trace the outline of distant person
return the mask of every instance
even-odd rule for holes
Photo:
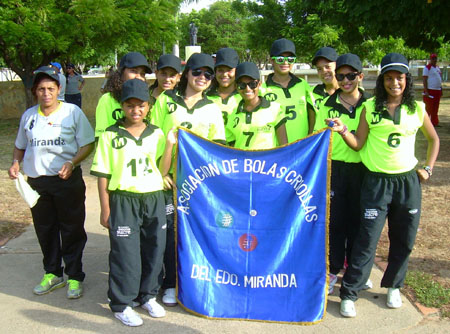
[[[328,47],[321,47],[316,53],[312,61],[313,66],[317,67],[318,76],[322,83],[315,86],[312,91],[313,98],[316,111],[318,111],[323,100],[327,97],[333,94],[339,87],[338,82],[335,77],[336,63],[338,56],[334,48]]]
[[[62,67],[60,63],[56,62],[51,62],[50,64],[53,68],[57,69],[59,78],[60,86],[60,92],[58,96],[58,100],[64,102],[65,100],[66,79],[66,76],[62,73],[61,72]]]
[[[424,87],[423,98],[426,108],[426,110],[430,118],[432,123],[435,127],[439,126],[438,112],[439,108],[440,101],[442,94],[442,74],[440,69],[437,63],[437,55],[433,53],[430,56],[430,60],[429,64],[424,67],[423,74],[423,85]]]
[[[81,91],[85,83],[85,81],[83,77],[75,71],[75,67],[73,64],[69,63],[66,67],[67,74],[66,85],[65,98],[66,102],[76,104],[80,109],[82,104],[82,98]]]
[[[273,42],[270,51],[271,62],[274,72],[268,76],[266,81],[261,86],[261,95],[270,102],[274,101],[280,104],[284,108],[286,119],[286,128],[289,143],[305,137],[313,130],[315,118],[315,114],[309,84],[304,80],[297,77],[291,72],[296,61],[296,51],[294,43],[290,40],[283,38]]]
[[[82,283],[85,277],[82,267],[82,255],[87,239],[84,227],[85,217],[85,184],[83,180],[80,164],[90,154],[94,147],[94,132],[84,113],[76,105],[62,102],[57,100],[60,85],[57,70],[47,66],[36,69],[31,91],[39,103],[26,111],[21,118],[13,155],[13,163],[9,170],[9,178],[16,179],[18,175],[23,160],[23,171],[28,177],[28,184],[39,193],[40,197],[36,205],[31,208],[34,226],[43,256],[44,275],[40,283],[34,287],[33,292],[37,295],[43,295],[66,285],[62,271],[68,276],[67,298],[74,299],[81,297],[83,292]],[[64,260],[65,268],[61,267]]]

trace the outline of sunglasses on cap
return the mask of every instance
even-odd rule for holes
[[[237,88],[240,90],[245,90],[247,86],[252,90],[256,89],[258,86],[259,82],[258,80],[254,80],[247,83],[243,82],[238,82],[237,84]]]
[[[351,81],[355,80],[358,75],[360,75],[360,72],[351,72],[353,73],[341,74],[335,74],[336,80],[339,81],[343,81],[345,77],[346,78],[350,81]]]
[[[55,69],[50,69],[46,70],[37,70],[33,72],[35,76],[36,75],[40,73],[44,73],[50,75],[57,75],[57,73]]]
[[[276,64],[284,64],[286,61],[289,64],[294,64],[296,60],[296,57],[294,56],[276,56],[272,57]]]
[[[206,80],[212,80],[213,76],[214,78],[214,73],[210,72],[211,71],[206,71],[199,69],[194,69],[196,70],[192,70],[191,72],[194,77],[197,77],[203,74]]]

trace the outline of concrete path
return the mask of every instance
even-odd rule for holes
[[[386,289],[379,288],[382,272],[374,267],[371,277],[375,287],[371,290],[362,292],[356,305],[358,314],[355,319],[344,319],[339,314],[338,286],[333,295],[329,296],[327,313],[321,323],[310,326],[287,325],[283,324],[241,321],[208,320],[185,312],[181,307],[166,308],[167,314],[165,318],[153,319],[142,309],[137,309],[144,320],[144,325],[137,328],[126,327],[114,318],[108,307],[106,294],[107,288],[109,242],[106,230],[99,225],[99,208],[95,177],[85,176],[87,187],[87,212],[86,229],[89,237],[84,254],[84,269],[87,275],[84,286],[85,290],[84,296],[77,300],[68,300],[65,295],[66,289],[59,289],[43,296],[37,296],[32,293],[32,289],[42,276],[42,258],[33,227],[28,228],[26,232],[18,238],[10,241],[0,250],[0,333],[29,333],[33,334],[48,333],[142,333],[266,333],[348,333],[450,333],[450,322],[436,319],[425,319],[403,295],[404,306],[400,309],[393,310],[386,308]]]

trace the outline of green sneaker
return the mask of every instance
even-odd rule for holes
[[[67,298],[72,299],[76,299],[81,297],[83,293],[83,291],[82,282],[76,280],[70,279],[66,282],[68,283]]]
[[[42,295],[50,292],[54,290],[55,289],[65,286],[65,283],[63,277],[58,277],[53,274],[49,273],[44,275],[40,283],[34,287],[33,292],[37,295]]]

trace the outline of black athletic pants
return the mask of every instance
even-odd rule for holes
[[[167,227],[167,234],[166,245],[164,255],[164,269],[161,274],[164,277],[162,287],[163,289],[176,288],[176,260],[175,251],[176,245],[175,241],[174,218],[173,190],[169,190],[164,192]]]
[[[375,256],[377,244],[386,220],[388,220],[390,248],[389,247],[388,265],[381,282],[381,287],[394,288],[402,287],[406,274],[409,256],[413,248],[420,219],[421,207],[421,187],[417,173],[413,170],[406,173],[392,175],[388,174],[368,172],[364,179],[361,196],[361,224],[359,232],[353,246],[351,262],[345,273],[340,291],[341,300],[347,299],[356,301],[358,293],[362,288],[369,277]]]
[[[65,102],[67,103],[71,103],[77,105],[81,110],[82,101],[82,97],[81,93],[77,93],[79,94],[65,94]]]
[[[343,267],[346,256],[348,264],[351,260],[351,252],[354,240],[358,232],[360,224],[360,200],[361,186],[366,168],[362,163],[349,163],[333,160],[332,163],[331,184],[330,205],[329,240],[329,272],[333,274],[338,274]]]
[[[110,307],[113,312],[122,312],[127,306],[131,306],[133,300],[143,304],[156,295],[161,285],[160,275],[162,268],[164,251],[166,242],[166,227],[164,195],[162,191],[142,194],[116,191],[110,193],[110,228],[109,232],[110,242],[110,248],[109,263],[110,267],[108,296],[110,300]]]
[[[69,279],[74,279],[80,281],[84,280],[85,275],[82,269],[82,254],[87,240],[87,236],[84,229],[85,213],[85,186],[82,176],[81,168],[78,167],[73,170],[71,177],[67,180],[63,180],[58,176],[43,176],[36,178],[28,178],[28,182],[32,188],[36,190],[40,195],[38,202],[31,210],[35,229],[44,258],[43,259],[44,269],[46,273],[51,273],[59,277],[63,276],[62,260],[64,260],[65,266],[64,272],[68,275]]]

